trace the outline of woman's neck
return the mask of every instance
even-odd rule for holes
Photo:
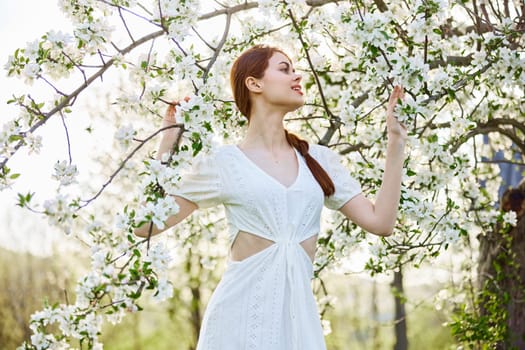
[[[250,116],[250,122],[244,138],[240,145],[243,148],[256,148],[271,151],[281,150],[291,148],[286,139],[285,129],[283,124],[283,120],[286,113],[276,110],[262,110],[259,108],[254,110]]]
[[[273,151],[290,148],[290,146],[286,139],[285,130],[283,123],[284,114],[277,112],[264,114],[261,113],[257,114],[255,113],[251,115],[249,125],[245,136],[240,146],[245,149],[252,148],[265,149],[269,151]]]

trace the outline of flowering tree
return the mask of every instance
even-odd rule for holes
[[[173,288],[167,274],[174,258],[170,251],[184,252],[194,246],[195,233],[211,252],[203,262],[212,268],[225,253],[220,241],[220,212],[208,210],[175,229],[175,248],[153,239],[138,240],[132,233],[135,226],[151,221],[160,227],[164,219],[179,210],[170,196],[195,154],[205,152],[219,142],[236,142],[241,136],[245,121],[238,115],[227,87],[229,66],[238,54],[255,43],[270,43],[290,53],[297,69],[303,73],[307,99],[306,106],[287,119],[288,126],[312,142],[327,145],[343,154],[349,170],[360,181],[365,192],[373,196],[381,181],[385,143],[384,106],[392,85],[403,84],[408,96],[398,113],[410,132],[398,224],[394,234],[385,240],[366,236],[358,227],[336,214],[326,216],[327,229],[321,233],[316,272],[345,261],[353,248],[369,247],[371,257],[364,268],[375,274],[406,264],[417,265],[466,238],[485,233],[498,219],[514,226],[516,218],[512,211],[504,215],[493,207],[500,183],[497,166],[491,160],[494,153],[502,150],[507,161],[515,161],[514,152],[525,155],[524,52],[525,6],[518,1],[379,0],[339,2],[334,0],[240,1],[161,0],[145,2],[130,0],[59,0],[60,7],[75,27],[71,33],[51,31],[12,53],[6,65],[9,76],[27,81],[27,92],[8,100],[18,110],[3,126],[0,135],[0,188],[7,191],[20,174],[10,161],[24,148],[37,155],[42,146],[42,131],[50,120],[59,119],[66,131],[68,158],[53,160],[57,195],[43,199],[33,192],[18,192],[18,205],[48,218],[50,222],[91,246],[92,270],[78,281],[75,302],[47,307],[33,315],[31,343],[23,344],[25,349],[102,348],[98,337],[104,319],[117,323],[126,312],[140,310],[139,300],[147,289],[159,300],[171,297]],[[112,168],[82,177],[79,155],[72,152],[67,125],[78,117],[90,132],[114,130],[115,146],[91,156],[96,165],[111,159]],[[153,158],[156,136],[168,127],[181,131],[181,144],[159,160]],[[104,116],[84,117],[83,110],[94,107],[81,99],[103,88],[109,102],[103,105]],[[172,100],[182,101],[176,113],[179,124],[159,129],[160,119]],[[47,86],[48,96],[38,98],[32,92],[35,87]]]

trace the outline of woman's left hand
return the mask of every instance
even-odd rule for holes
[[[396,85],[393,90],[391,94],[388,102],[387,111],[387,131],[389,137],[398,137],[404,141],[407,137],[407,130],[405,126],[401,123],[398,120],[394,114],[395,107],[399,101],[404,99],[404,91],[402,86]]]

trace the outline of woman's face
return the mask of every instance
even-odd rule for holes
[[[295,110],[304,104],[304,99],[301,84],[301,76],[296,73],[290,60],[283,54],[279,52],[275,52],[270,59],[267,69],[265,70],[263,78],[259,80],[261,88],[261,95],[268,103],[277,107],[281,107],[287,112]]]

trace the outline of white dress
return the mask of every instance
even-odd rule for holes
[[[351,177],[336,153],[324,146],[310,145],[310,153],[328,173],[335,185],[335,194],[326,198],[301,155],[296,151],[299,169],[295,182],[287,188],[257,166],[236,145],[225,145],[210,154],[198,156],[190,173],[184,176],[178,195],[194,202],[201,208],[224,204],[232,243],[240,230],[276,242],[267,248],[239,262],[229,261],[225,272],[210,300],[205,313],[198,343],[197,350],[320,350],[326,349],[318,311],[310,283],[313,275],[313,264],[300,243],[319,233],[321,211],[324,203],[329,209],[338,209],[361,191],[358,182]]]

